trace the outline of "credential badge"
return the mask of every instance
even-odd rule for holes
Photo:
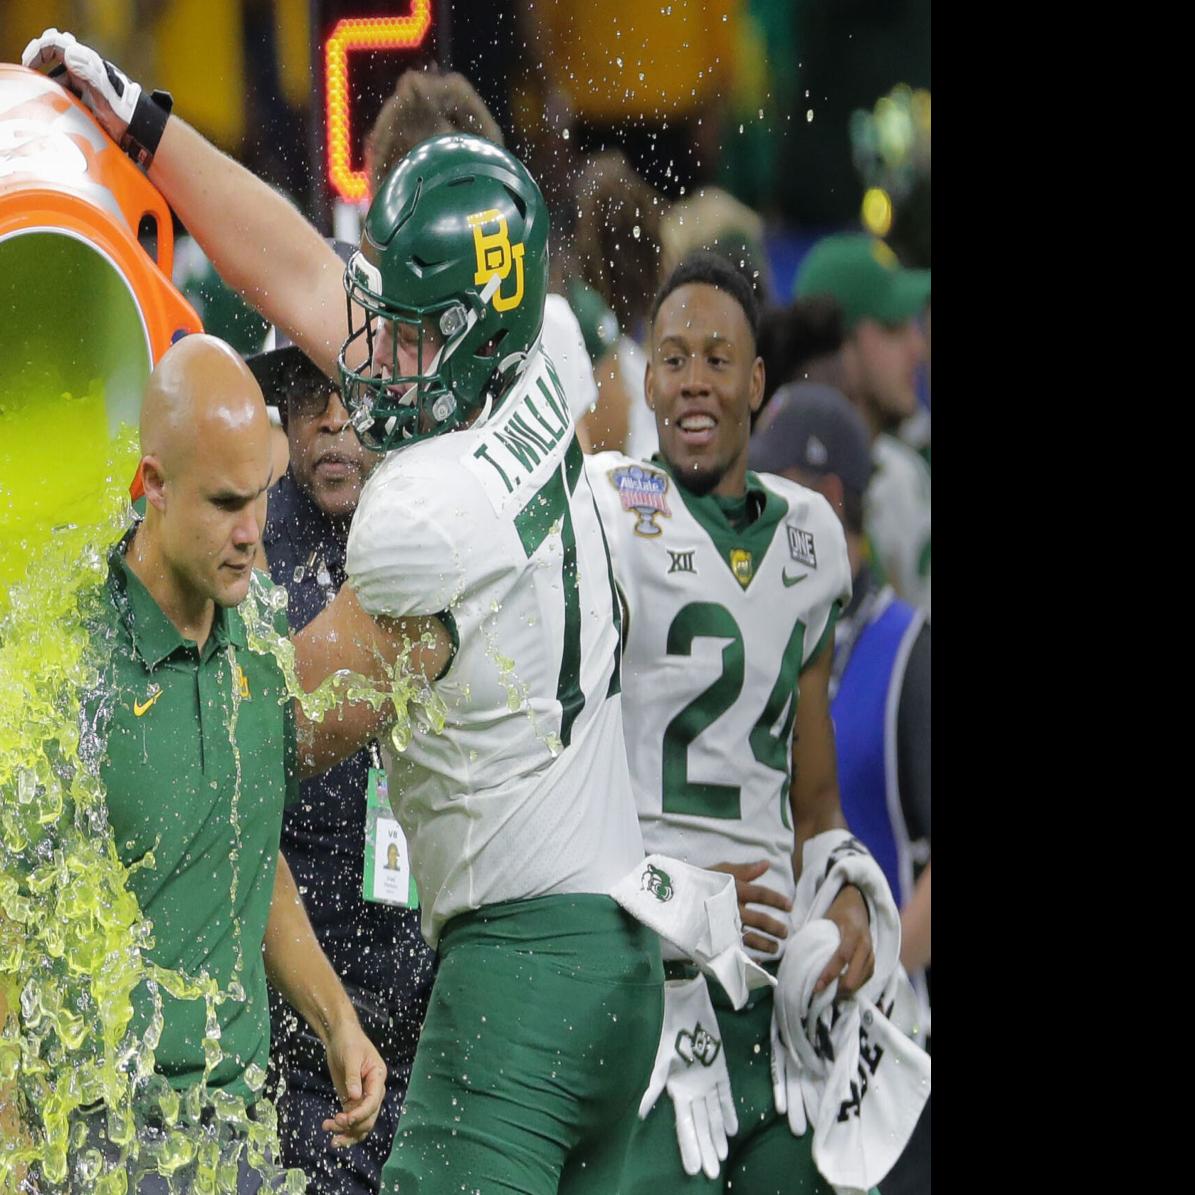
[[[650,537],[661,534],[663,529],[654,522],[657,515],[672,516],[665,497],[668,486],[668,478],[653,471],[645,470],[636,464],[615,469],[609,475],[610,481],[618,491],[623,509],[634,513],[639,517],[633,530],[637,534]]]

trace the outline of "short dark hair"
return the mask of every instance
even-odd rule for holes
[[[735,264],[720,254],[699,248],[686,255],[674,269],[657,294],[651,309],[651,318],[653,325],[664,301],[676,290],[685,285],[696,283],[710,285],[727,293],[739,303],[747,320],[754,342],[758,337],[760,316],[758,304],[752,282]]]
[[[762,311],[756,349],[765,362],[765,389],[760,409],[752,416],[753,426],[778,388],[797,378],[808,363],[818,358],[839,352],[845,337],[842,309],[836,299],[829,295],[817,295],[795,300],[787,306],[769,306]]]
[[[864,496],[843,484],[843,519],[846,529],[853,534],[860,536],[864,534]]]
[[[635,172],[622,150],[609,150],[591,156],[583,166],[574,187],[577,217],[573,252],[583,280],[596,291],[614,312],[622,328],[634,335],[660,279],[661,220],[665,199]]]
[[[788,312],[790,344],[789,378],[794,377],[809,361],[838,352],[842,348],[845,338],[845,322],[841,305],[832,295],[824,294],[795,299]]]

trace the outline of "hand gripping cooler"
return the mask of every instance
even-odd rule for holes
[[[95,494],[97,460],[122,423],[137,426],[143,388],[153,365],[180,334],[203,330],[199,317],[170,281],[174,240],[170,212],[160,193],[106,135],[81,102],[53,80],[17,65],[0,64],[0,589],[15,579],[38,537],[84,513],[88,497]]]

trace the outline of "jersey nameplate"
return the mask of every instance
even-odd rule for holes
[[[572,420],[563,387],[553,366],[546,356],[540,356],[543,366],[525,384],[525,392],[507,410],[501,411],[486,431],[481,443],[462,458],[462,463],[478,480],[497,513],[517,501],[514,497],[530,479],[537,487],[551,470],[558,468],[562,452],[559,446],[571,436]],[[517,503],[526,502],[526,495],[519,495]]]

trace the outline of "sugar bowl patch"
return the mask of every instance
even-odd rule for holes
[[[636,534],[649,537],[656,536],[662,533],[662,529],[654,520],[659,515],[670,517],[671,513],[665,496],[670,481],[666,476],[633,464],[614,469],[607,475],[618,492],[623,509],[636,515],[637,521],[633,529]]]

